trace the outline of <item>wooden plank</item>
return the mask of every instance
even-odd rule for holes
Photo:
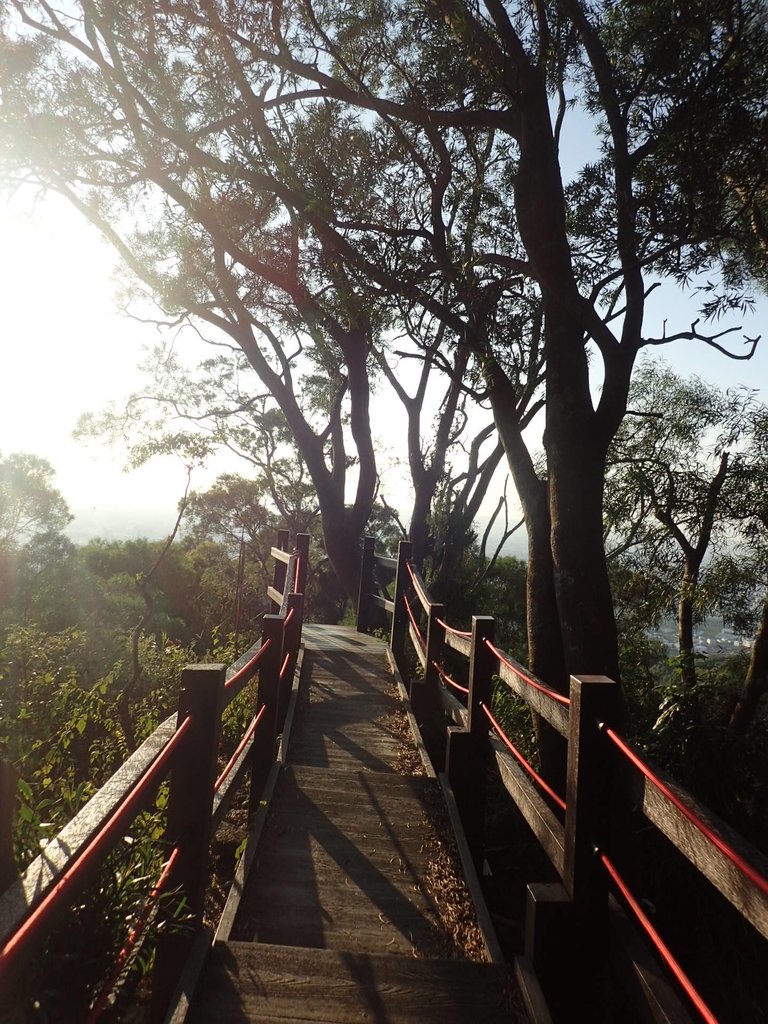
[[[437,776],[423,741],[419,727],[410,705],[407,690],[395,661],[394,655],[390,648],[387,648],[386,653],[388,663],[395,681],[396,688],[402,704],[402,710],[405,712],[412,738],[415,744],[425,773],[428,777],[436,780]]]
[[[308,1022],[315,1024],[356,1024],[364,1020],[386,1024],[471,1024],[509,1024],[512,980],[508,966],[445,960],[418,960],[408,957],[232,943],[214,948],[206,974],[205,986],[189,1018],[190,1024],[221,1024],[222,1020]]]
[[[207,927],[203,927],[196,936],[192,950],[180,977],[175,991],[164,1020],[162,1024],[184,1024],[196,990],[205,966],[207,958],[213,942],[213,930]]]
[[[273,546],[270,552],[272,558],[287,565],[292,557],[292,552],[283,550]]]
[[[517,955],[515,959],[515,977],[522,995],[526,1011],[531,1024],[553,1024],[549,1010],[537,977],[529,960],[524,956]]]
[[[423,828],[413,829],[410,834],[400,835],[394,851],[391,841],[391,835],[386,828],[362,830],[356,833],[347,829],[339,830],[343,839],[356,847],[356,853],[341,853],[328,842],[326,836],[316,831],[309,835],[300,831],[297,819],[293,829],[285,828],[283,843],[262,851],[258,856],[258,871],[266,877],[272,874],[283,884],[293,884],[306,878],[308,870],[319,878],[328,876],[334,870],[349,878],[347,866],[355,867],[355,861],[359,860],[365,868],[370,867],[374,885],[382,872],[394,872],[394,876],[420,884],[430,860],[430,852],[425,846]],[[281,816],[280,825],[282,830],[285,821]]]
[[[511,669],[503,663],[499,663],[499,676],[509,688],[524,700],[531,708],[535,712],[543,718],[564,737],[568,737],[569,725],[569,715],[566,707],[527,683]],[[517,665],[514,659],[508,658],[512,664]],[[521,671],[530,674],[521,666]]]
[[[564,828],[527,776],[512,757],[508,754],[499,740],[492,736],[490,741],[504,785],[558,873],[562,877],[564,862]]]
[[[384,610],[390,614],[394,614],[394,601],[375,594],[370,594],[369,599],[371,604]]]
[[[449,691],[445,685],[441,685],[439,691],[440,700],[443,707],[447,714],[455,724],[467,728],[469,721],[469,710]]]
[[[305,649],[302,645],[299,650],[295,667],[291,695],[281,736],[280,735],[277,757],[278,762],[285,763],[287,759],[296,719],[296,714],[304,669]]]
[[[262,837],[275,787],[282,768],[281,764],[275,763],[268,775],[262,796],[252,822],[245,849],[238,863],[228,897],[216,931],[215,940],[219,941],[228,939],[240,905],[248,876],[252,866]]]
[[[633,1004],[637,1005],[646,1024],[694,1024],[689,1012],[685,1009],[669,976],[660,966],[645,938],[627,916],[615,898],[611,896],[609,900],[610,959],[617,977],[624,985],[633,998]]]
[[[472,648],[471,638],[459,636],[449,631],[446,631],[445,640],[445,645],[468,658],[470,657]]]
[[[504,963],[504,957],[483,894],[481,885],[463,827],[454,795],[446,773],[440,773],[438,777],[456,842],[462,869],[463,876],[471,898],[477,921],[483,940],[488,961],[492,963]]]
[[[433,602],[424,582],[417,570],[414,569],[412,579],[413,589],[420,602],[425,613],[429,614],[430,608],[434,602]]]
[[[764,938],[768,938],[768,895],[757,886],[676,807],[648,780],[644,778],[643,795],[643,813],[673,844],[757,930]],[[659,770],[653,769],[678,798],[683,802],[762,876],[768,879],[768,860],[713,813]]]
[[[233,663],[227,670],[225,679],[228,681],[250,662],[261,649],[261,640],[259,640]],[[225,691],[225,706],[228,706],[256,674],[258,670],[258,661],[249,672],[244,674],[244,677],[235,685]]]
[[[267,588],[267,596],[279,607],[281,607],[283,602],[284,597],[283,593],[270,584]]]
[[[388,570],[394,573],[397,568],[397,559],[392,557],[379,555],[375,557],[375,563],[376,567]]]
[[[421,640],[412,623],[409,620],[408,627],[408,634],[416,654],[423,668],[426,668],[427,660],[425,651]]]
[[[434,788],[434,784],[421,776],[406,775],[388,772],[377,775],[372,779],[368,773],[361,769],[358,776],[367,786],[374,787],[383,793],[400,791],[409,792],[420,800],[426,788]],[[322,790],[336,788],[348,790],[350,780],[355,774],[344,771],[332,771],[318,772],[293,763],[286,768],[286,778],[293,779],[304,788]]]
[[[228,812],[241,785],[250,767],[250,754],[254,742],[252,738],[246,745],[219,789],[214,794],[212,806],[212,828],[214,833]]]
[[[321,879],[309,886],[306,880],[289,885],[276,884],[273,880],[266,879],[251,886],[241,905],[232,936],[237,939],[265,944],[281,944],[331,949],[346,949],[407,955],[433,956],[446,948],[446,935],[431,900],[416,890],[383,885],[364,890],[340,883],[336,885],[328,884]]]
[[[16,930],[19,924],[53,886],[58,878],[83,850],[149,767],[174,733],[176,726],[176,714],[172,714],[151,735],[123,764],[56,837],[47,843],[42,852],[29,866],[21,877],[9,887],[0,899],[0,939],[5,939]]]

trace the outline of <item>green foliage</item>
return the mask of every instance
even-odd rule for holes
[[[18,550],[34,537],[43,534],[58,534],[72,518],[65,501],[53,484],[54,468],[45,460],[33,455],[18,453],[0,458],[0,558]]]

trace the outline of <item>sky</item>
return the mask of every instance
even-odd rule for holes
[[[77,516],[70,532],[77,541],[93,536],[162,535],[171,529],[187,478],[183,460],[171,457],[156,460],[138,471],[124,472],[125,452],[99,443],[75,441],[71,435],[80,413],[100,410],[111,401],[119,402],[142,383],[138,367],[145,350],[159,340],[157,327],[128,318],[116,308],[116,258],[104,241],[62,200],[52,195],[35,203],[29,196],[0,201],[0,453],[23,451],[46,457],[56,469],[56,484]],[[743,319],[744,334],[766,336],[750,362],[734,362],[699,343],[678,342],[657,351],[679,372],[696,373],[718,386],[745,384],[759,390],[768,401],[768,300],[760,298],[756,314]],[[671,285],[658,288],[649,301],[645,334],[661,334],[665,318],[668,333],[687,328],[695,315],[692,304]],[[397,467],[398,438],[392,434],[393,421],[385,395],[379,395],[376,416],[381,428],[381,458],[388,501],[397,503],[403,471]],[[193,474],[192,486],[202,490],[221,472],[239,469],[233,458],[221,458]],[[729,344],[741,345],[740,333]]]

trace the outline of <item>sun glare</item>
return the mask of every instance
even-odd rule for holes
[[[70,435],[81,412],[99,410],[111,400],[118,401],[141,381],[136,369],[144,347],[158,340],[154,328],[122,317],[115,308],[115,257],[107,245],[63,201],[51,196],[37,202],[27,197],[0,206],[0,452],[27,451],[51,460],[57,472],[57,485],[73,508],[126,507],[173,508],[184,487],[184,466],[174,460],[127,475],[122,472],[123,453],[75,442]]]

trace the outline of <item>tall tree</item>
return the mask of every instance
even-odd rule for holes
[[[597,4],[574,0],[395,5],[373,2],[360,14],[346,5],[295,0],[270,8],[234,3],[103,4],[86,0],[73,18],[42,3],[17,2],[13,9],[23,26],[6,28],[2,110],[10,161],[66,195],[110,237],[142,280],[171,306],[224,328],[243,349],[281,405],[319,492],[331,557],[346,565],[356,527],[375,484],[365,384],[371,342],[391,314],[386,303],[394,298],[427,310],[447,325],[446,347],[468,345],[490,393],[512,472],[529,483],[528,526],[546,536],[532,568],[541,609],[534,615],[562,651],[555,685],[563,684],[566,670],[618,674],[617,640],[602,538],[602,499],[606,452],[624,414],[634,360],[643,346],[684,339],[722,345],[717,336],[692,327],[651,338],[644,328],[645,299],[658,274],[683,281],[702,268],[717,272],[740,241],[747,205],[739,199],[747,163],[750,194],[761,195],[763,168],[751,140],[765,134],[765,82],[759,72],[768,53],[763,0],[699,0],[682,10],[671,0]],[[291,386],[293,364],[278,338],[264,333],[263,310],[322,331],[341,355],[351,402],[350,429],[360,451],[359,492],[349,516],[320,437],[299,414]],[[591,112],[600,140],[594,159],[569,186],[561,178],[559,149],[569,90]],[[544,373],[546,390],[546,479],[536,476],[520,437]],[[743,302],[734,261],[727,289],[708,296],[706,312],[715,314]],[[120,232],[127,213],[139,208],[148,223],[138,235]],[[599,400],[592,398],[589,351],[597,354],[603,379]],[[257,334],[273,347],[268,359],[255,344]]]
[[[6,555],[16,551],[35,536],[42,534],[58,534],[72,519],[66,501],[53,484],[55,471],[48,461],[35,455],[23,453],[16,453],[0,458],[0,554]]]
[[[717,591],[707,584],[706,571],[715,556],[724,554],[737,535],[743,515],[736,512],[736,504],[744,505],[747,493],[754,497],[756,477],[745,470],[754,463],[754,453],[747,448],[756,411],[754,395],[746,388],[723,391],[696,378],[682,379],[664,365],[645,363],[636,374],[630,392],[630,411],[618,432],[610,449],[606,496],[606,523],[610,544],[618,555],[632,551],[644,574],[657,578],[655,593],[673,598],[677,607],[659,607],[658,611],[676,611],[682,684],[691,689],[696,685],[694,630],[696,617],[717,606]]]

